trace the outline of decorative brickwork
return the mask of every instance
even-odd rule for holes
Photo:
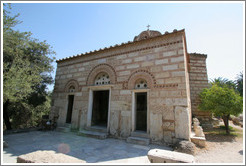
[[[171,88],[178,87],[178,84],[158,84],[153,86],[155,87],[153,88],[166,88],[173,87]]]
[[[196,117],[202,120],[208,121],[211,116],[212,115],[208,112],[200,111],[198,108],[199,102],[200,104],[199,98],[199,94],[204,88],[208,88],[208,82],[206,65],[206,61],[207,55],[204,54],[190,53],[190,64],[189,62],[190,68],[189,74],[190,82],[190,88],[191,98],[192,116],[195,117]]]
[[[92,69],[87,78],[87,85],[94,85],[95,79],[97,75],[103,72],[107,73],[109,75],[111,83],[114,84],[116,83],[116,74],[114,68],[108,64],[100,64],[96,66]]]
[[[67,92],[71,92],[71,87],[74,87],[74,91],[72,92],[76,92],[80,91],[78,82],[76,80],[72,79],[70,80],[69,80],[65,86],[64,91]]]
[[[148,88],[151,88],[149,89],[153,88],[153,84],[156,84],[156,81],[154,75],[149,72],[149,71],[142,69],[138,70],[136,70],[136,71],[132,73],[128,79],[128,89],[133,89],[135,88],[135,84],[138,79],[143,79],[147,81]]]

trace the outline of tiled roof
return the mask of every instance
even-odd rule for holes
[[[104,47],[106,48],[101,48],[97,50],[92,51],[79,54],[75,55],[60,59],[56,60],[56,62],[59,62],[67,60],[74,58],[75,58],[88,55],[102,51],[107,50],[114,48],[123,46],[134,43],[141,42],[142,40],[138,41],[129,41],[124,43],[124,42],[120,44],[115,44],[114,46]],[[157,36],[151,38],[143,39],[144,40],[148,40],[153,38],[157,38],[161,36],[166,36],[170,34],[179,33],[177,32],[182,32],[185,30],[183,29],[179,30],[179,31],[175,29],[174,28],[173,32],[170,32],[170,33],[166,31],[163,35]],[[141,31],[140,35],[142,33]]]

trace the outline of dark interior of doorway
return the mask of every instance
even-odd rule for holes
[[[142,92],[134,94],[136,95],[136,130],[143,131],[147,132],[147,92]]]
[[[67,112],[66,123],[71,123],[72,115],[73,106],[74,100],[74,95],[69,95],[68,98],[68,107]]]
[[[94,126],[100,126],[107,127],[108,116],[108,112],[109,96],[109,90],[103,90],[99,91],[94,91],[93,94],[93,102],[92,117],[92,121],[91,125]]]

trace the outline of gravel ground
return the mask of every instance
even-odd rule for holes
[[[197,149],[196,159],[198,163],[243,163],[244,156],[243,153],[244,146],[243,145],[243,138],[241,137],[237,138],[232,136],[224,136],[222,135],[218,136],[210,135],[206,135],[207,143],[207,147],[202,149]],[[233,125],[231,122],[230,125],[231,126],[240,130],[242,134],[243,130],[241,127]]]

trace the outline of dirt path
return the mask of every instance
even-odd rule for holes
[[[208,134],[207,136],[206,134],[207,143],[207,147],[203,149],[196,149],[198,150],[196,156],[195,156],[198,163],[243,163],[243,148],[244,150],[243,141],[243,136],[239,137],[223,135],[219,135]],[[240,126],[234,126],[231,122],[230,125],[242,134],[243,130]]]

